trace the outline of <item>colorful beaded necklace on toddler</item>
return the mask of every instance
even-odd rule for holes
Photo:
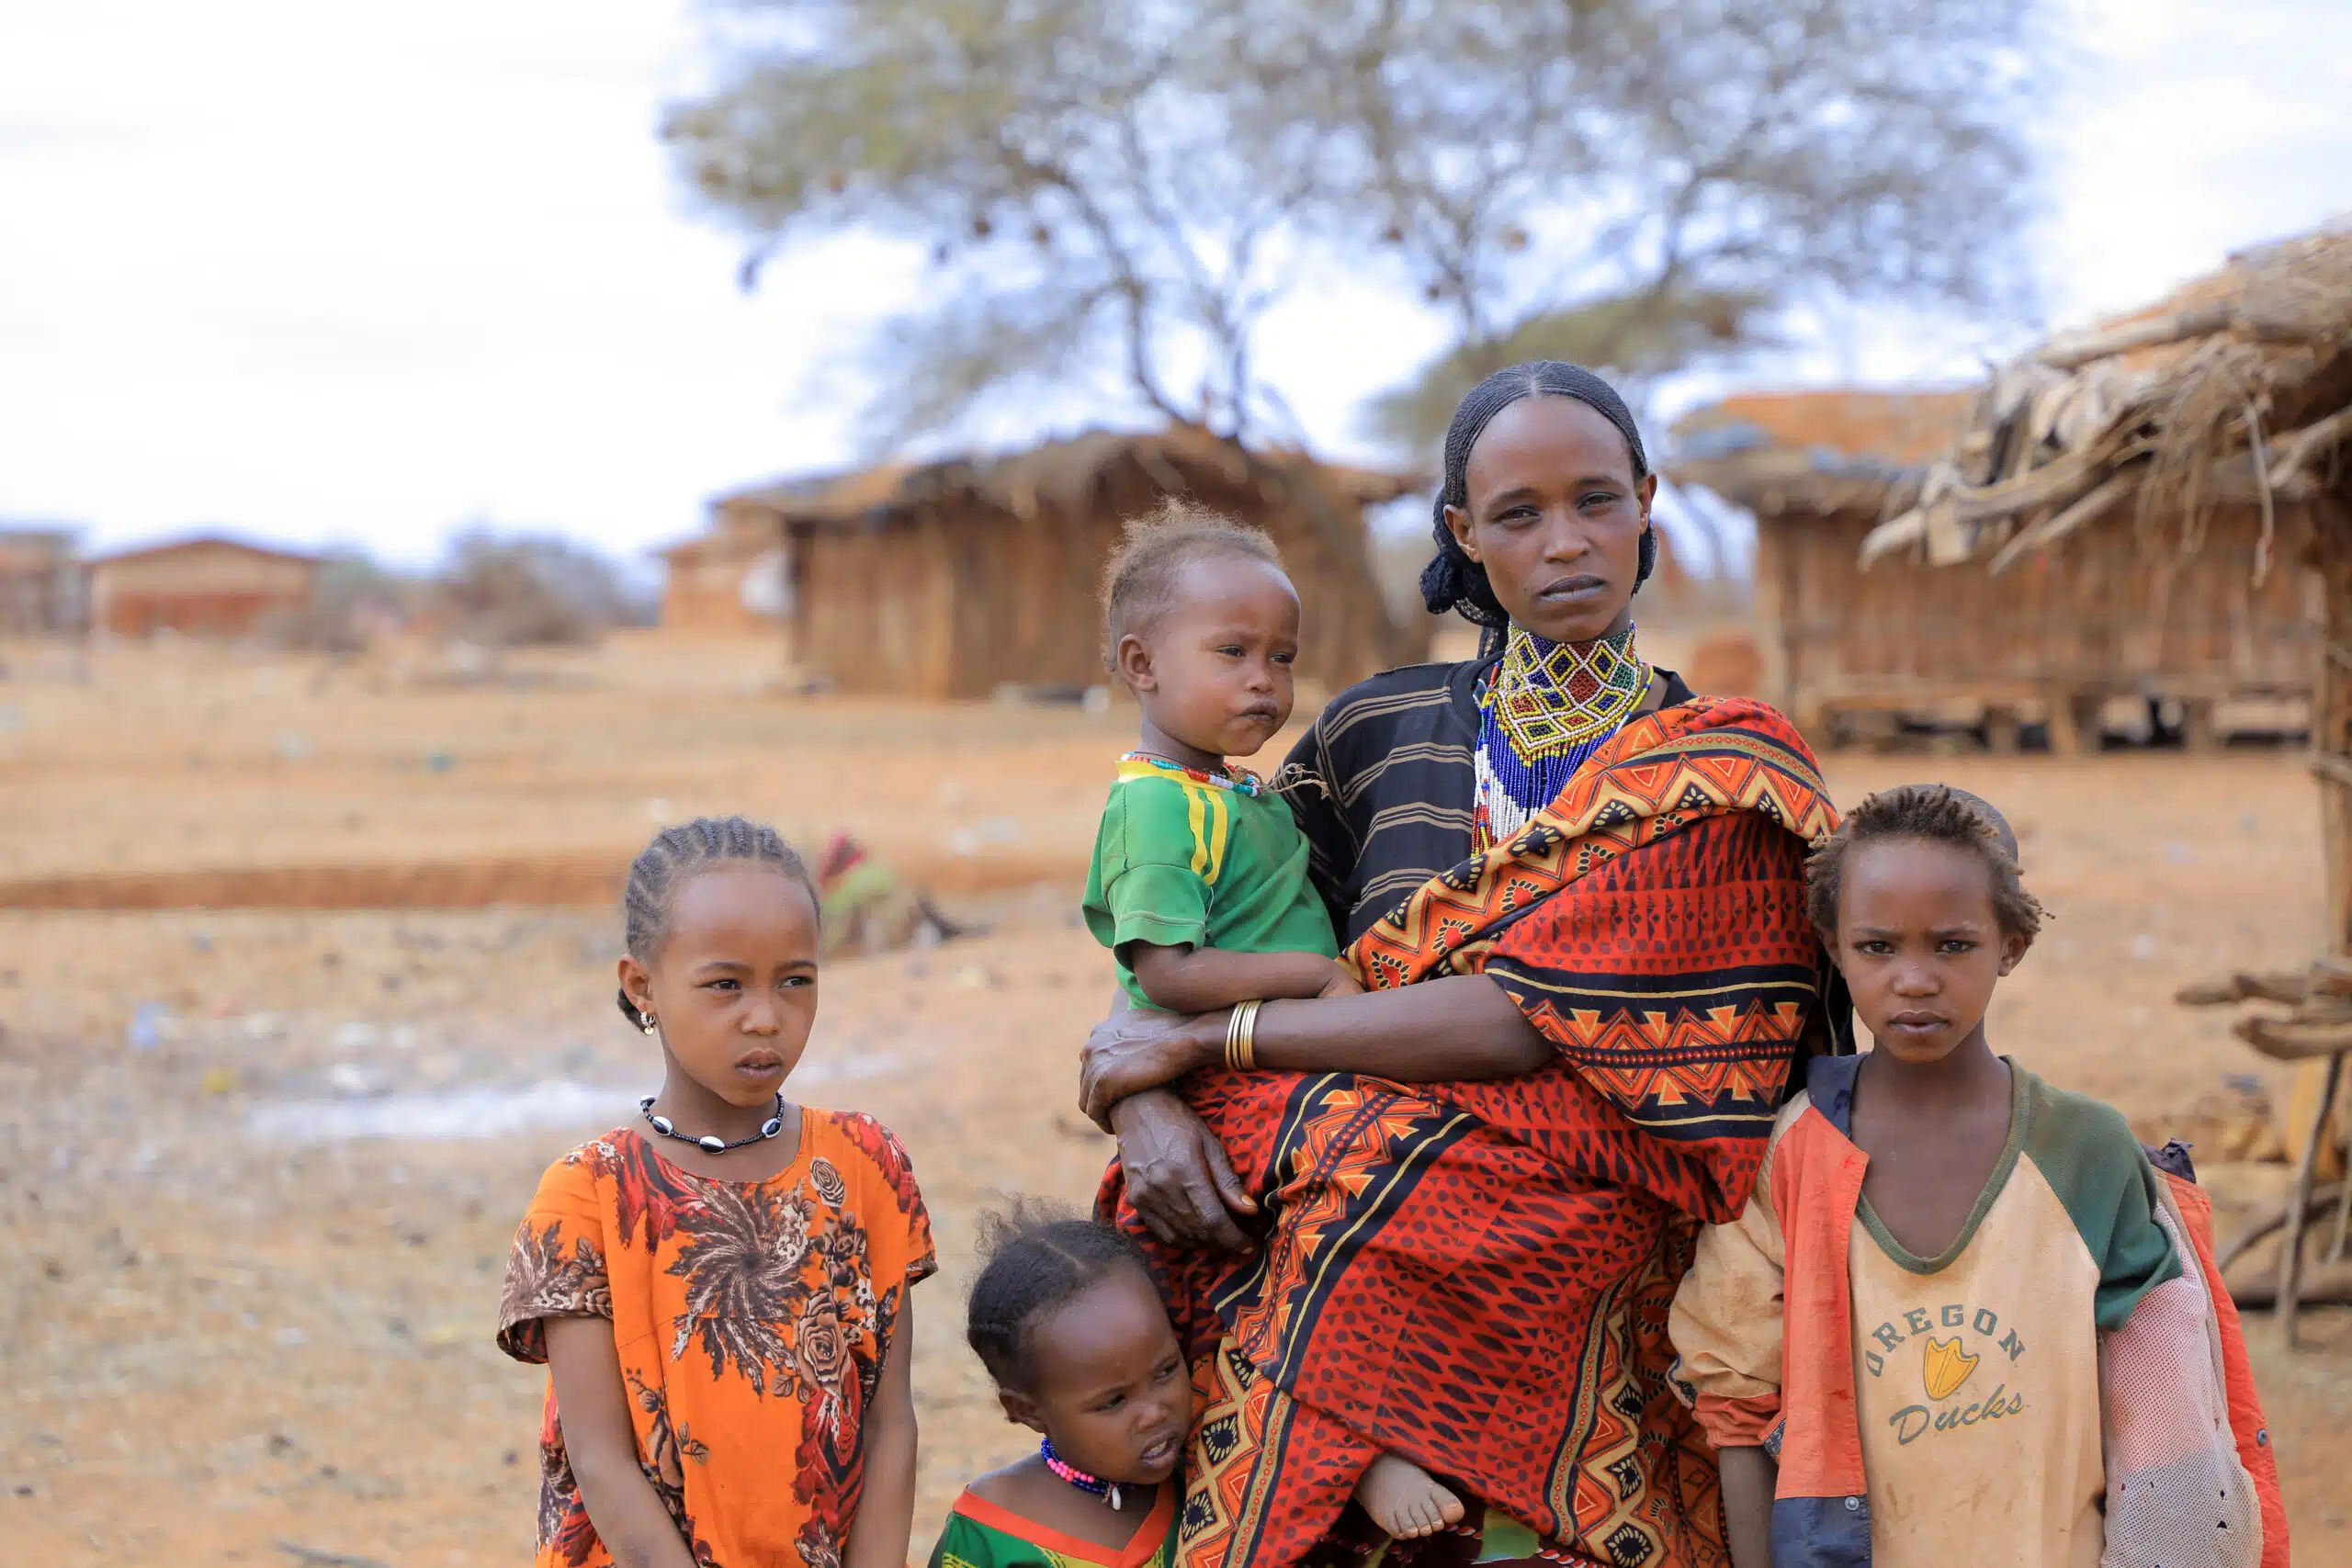
[[[1231,790],[1246,795],[1256,795],[1261,792],[1264,784],[1257,775],[1245,769],[1237,769],[1230,774],[1192,767],[1138,749],[1124,754],[1120,760],[1123,764],[1135,762],[1147,763],[1160,770],[1181,774],[1193,782]]]
[[[1476,775],[1476,843],[1480,850],[1511,838],[1555,798],[1583,763],[1623,728],[1646,693],[1652,671],[1634,650],[1634,629],[1630,623],[1623,632],[1583,644],[1555,643],[1512,625],[1507,634],[1502,657],[1478,696],[1481,720],[1475,761]]]
[[[1047,1468],[1062,1481],[1083,1492],[1105,1498],[1113,1511],[1121,1511],[1123,1505],[1121,1483],[1108,1482],[1079,1471],[1059,1457],[1048,1437],[1041,1440],[1040,1454]]]

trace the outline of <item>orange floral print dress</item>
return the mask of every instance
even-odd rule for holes
[[[936,1269],[929,1222],[906,1153],[885,1127],[866,1115],[803,1109],[800,1145],[792,1166],[765,1182],[733,1182],[693,1176],[662,1158],[646,1138],[625,1127],[579,1147],[547,1170],[515,1237],[500,1309],[498,1344],[520,1361],[545,1363],[548,1317],[610,1318],[641,1465],[704,1568],[836,1568],[860,1500],[863,1417],[910,1288]],[[551,1381],[543,1416],[537,1568],[602,1568],[612,1562],[587,1515],[563,1445]]]

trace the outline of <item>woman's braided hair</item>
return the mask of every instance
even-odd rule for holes
[[[670,920],[678,889],[695,876],[730,865],[766,866],[803,887],[814,907],[820,904],[818,889],[804,860],[772,827],[737,816],[718,818],[705,818],[665,829],[655,837],[631,863],[623,898],[626,951],[641,964],[650,964],[669,935]],[[624,991],[619,994],[619,1009],[634,1026],[642,1028],[647,1020]]]
[[[999,1387],[1023,1391],[1034,1387],[1035,1362],[1030,1337],[1037,1321],[1121,1268],[1132,1268],[1150,1280],[1141,1249],[1124,1232],[1028,1199],[1017,1199],[1003,1212],[982,1215],[978,1251],[985,1264],[971,1290],[967,1312],[967,1340]]]
[[[1805,867],[1808,917],[1818,931],[1833,934],[1838,927],[1844,871],[1852,848],[1866,842],[1906,840],[1950,845],[1981,856],[1992,873],[1994,910],[2002,934],[2034,941],[2048,912],[2022,885],[2018,840],[2005,817],[1981,796],[1944,784],[1908,784],[1866,797],[1810,855]]]
[[[1494,594],[1485,567],[1464,553],[1446,522],[1447,507],[1467,508],[1466,468],[1473,449],[1488,424],[1506,408],[1531,397],[1565,397],[1587,404],[1611,422],[1624,437],[1636,483],[1649,473],[1644,446],[1631,411],[1610,384],[1585,368],[1562,362],[1536,360],[1491,373],[1464,398],[1453,418],[1443,446],[1443,479],[1433,504],[1433,536],[1438,552],[1420,575],[1419,585],[1428,609],[1438,615],[1453,610],[1479,626],[1498,630],[1509,624],[1509,615]],[[1635,587],[1647,580],[1656,565],[1657,545],[1654,530],[1645,527],[1641,539]]]

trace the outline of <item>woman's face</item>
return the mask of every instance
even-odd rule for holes
[[[1573,398],[1537,395],[1508,406],[1488,423],[1471,451],[1466,468],[1466,506],[1446,508],[1446,522],[1464,552],[1484,566],[1496,598],[1518,626],[1555,642],[1586,642],[1621,630],[1628,623],[1638,568],[1639,546],[1657,485],[1654,474],[1635,480],[1628,442],[1601,412]]]

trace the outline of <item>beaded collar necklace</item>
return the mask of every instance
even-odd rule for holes
[[[1148,751],[1137,750],[1125,753],[1119,761],[1123,763],[1145,763],[1162,771],[1180,774],[1195,783],[1230,790],[1247,795],[1258,795],[1265,787],[1259,776],[1246,769],[1237,769],[1231,774],[1191,767]]]
[[[1049,1470],[1060,1479],[1080,1491],[1104,1498],[1113,1511],[1121,1511],[1124,1502],[1121,1483],[1105,1481],[1078,1470],[1060,1458],[1048,1437],[1041,1440],[1040,1455]]]
[[[1476,761],[1478,842],[1481,848],[1514,836],[1538,812],[1552,803],[1585,761],[1618,732],[1647,691],[1652,670],[1637,653],[1631,623],[1623,632],[1587,643],[1554,643],[1513,625],[1507,633],[1502,657],[1477,695],[1481,716]]]

